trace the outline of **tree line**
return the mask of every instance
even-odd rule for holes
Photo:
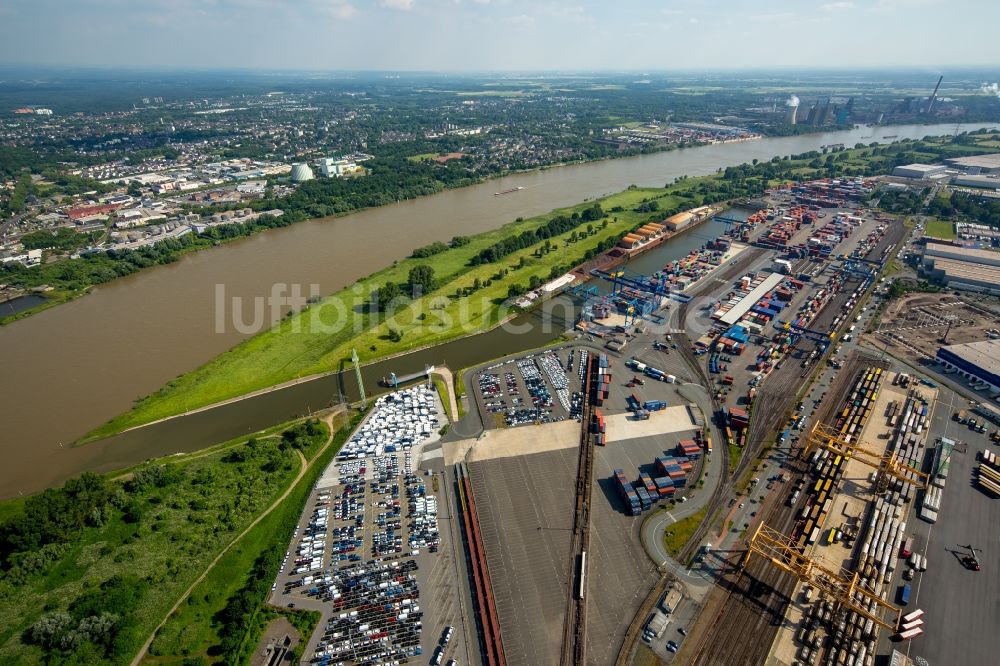
[[[572,230],[586,222],[591,222],[603,218],[606,214],[597,202],[580,213],[574,212],[571,216],[559,215],[552,218],[539,228],[525,231],[515,236],[509,236],[484,249],[471,259],[470,264],[474,266],[498,261],[515,252],[532,246],[541,241],[555,237]]]
[[[996,228],[1000,228],[1000,200],[980,197],[962,192],[952,192],[949,197],[939,195],[932,200],[928,207],[928,214],[947,219],[959,217],[976,223],[990,226]]]

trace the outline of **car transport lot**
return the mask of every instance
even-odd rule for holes
[[[322,617],[313,636],[309,638],[303,659],[317,663],[388,663],[430,659],[440,650],[442,659],[467,655],[460,584],[455,578],[454,545],[448,531],[439,529],[439,520],[451,520],[451,508],[439,502],[430,477],[417,468],[424,445],[434,440],[443,420],[443,410],[433,389],[422,385],[380,397],[368,418],[361,424],[323,475],[310,497],[272,591],[272,604],[320,610]],[[446,646],[439,641],[447,627],[453,627]]]
[[[580,417],[580,390],[582,379],[580,370],[585,364],[588,352],[571,347],[522,356],[489,366],[474,375],[475,393],[486,428],[551,422]]]

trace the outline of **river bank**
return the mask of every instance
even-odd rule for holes
[[[217,330],[215,285],[224,285],[228,302],[241,301],[249,322],[255,299],[265,299],[276,284],[302,285],[304,293],[330,294],[430,243],[490,230],[519,217],[526,218],[637,185],[661,186],[681,176],[712,174],[725,167],[818,149],[821,145],[885,142],[884,133],[906,138],[955,133],[956,125],[874,128],[704,147],[549,169],[391,205],[331,220],[313,220],[226,244],[209,253],[191,253],[178,261],[95,287],[90,295],[0,328],[0,354],[6,371],[0,379],[0,401],[7,463],[0,472],[0,496],[36,491],[86,470],[112,470],[153,456],[198,448],[330,402],[340,390],[353,391],[353,378],[341,377],[298,385],[247,401],[76,448],[67,445],[98,425],[131,408],[136,397],[151,393],[178,376],[204,364],[249,337],[232,326]],[[464,367],[474,361],[480,345],[500,350],[514,344],[503,329],[401,358],[390,366],[372,365],[374,373],[413,372],[426,363]],[[548,340],[543,327],[564,323],[559,314],[519,317],[514,323],[530,328],[520,339],[537,347]],[[515,195],[495,197],[492,192],[520,184],[526,188]],[[285,309],[266,316],[266,325],[285,317]],[[680,240],[685,255],[696,238]],[[977,129],[966,124],[957,131]]]
[[[604,253],[595,258],[576,265],[568,271],[578,278],[572,285],[580,285],[593,279],[589,269],[595,267],[610,268],[633,261],[667,242],[678,240],[681,236],[694,231],[714,216],[725,210],[725,206],[714,206],[714,212],[675,232],[670,232],[626,254],[613,258]],[[123,429],[121,434],[174,419],[208,411],[298,385],[341,375],[348,371],[341,369],[307,375],[196,408]],[[440,342],[434,342],[406,349],[371,360],[360,367],[364,370],[377,364],[383,366],[393,360],[433,349],[443,342],[457,342],[497,330],[513,321],[523,313],[520,309],[506,315],[483,330],[460,333],[443,338]],[[536,299],[524,312],[530,313],[542,307],[548,302],[564,295],[561,289]],[[96,431],[76,441],[75,445],[82,445],[109,435]],[[746,246],[738,245],[738,249],[731,249],[724,255],[723,264],[739,254]],[[706,279],[707,274],[687,287],[684,291],[689,291]],[[697,179],[688,181],[687,187],[692,187],[697,183]],[[368,397],[373,397],[369,386]],[[638,191],[646,194],[647,189]]]
[[[191,373],[177,378],[124,414],[87,435],[82,441],[91,441],[140,425],[305,377],[346,368],[354,349],[366,364],[400,354],[492,330],[521,311],[507,299],[566,272],[617,242],[619,237],[647,219],[650,213],[634,211],[643,202],[658,201],[661,209],[671,210],[689,193],[709,180],[691,179],[664,189],[630,189],[596,201],[605,209],[604,217],[587,217],[596,209],[594,200],[510,224],[470,238],[468,243],[424,259],[406,259],[374,274],[286,318]],[[372,294],[390,282],[404,284],[413,270],[430,265],[439,277],[434,289],[383,314],[370,309]],[[500,260],[478,262],[483,254],[536,231],[540,235],[527,246],[504,255]],[[561,219],[561,234],[550,236],[551,227]]]
[[[615,155],[565,161],[528,169],[515,169],[504,172],[476,178],[470,182],[460,184],[442,183],[442,190],[432,193],[437,194],[443,191],[461,189],[484,184],[500,179],[569,166],[600,162],[697,147],[725,143],[720,141],[694,143],[689,146],[677,146],[672,144],[643,151],[628,151]],[[49,286],[50,296],[45,301],[23,308],[11,313],[6,313],[0,307],[0,327],[86,295],[96,284],[107,284],[106,280],[86,285],[81,288],[68,288],[64,285]],[[248,237],[285,227],[263,228],[253,228],[248,234],[213,239],[211,243],[203,242],[173,250],[174,261],[186,254],[208,250]],[[389,204],[360,207],[339,215],[334,215],[323,219],[338,219],[366,211],[382,207]],[[397,196],[396,202],[412,200],[431,195]],[[287,226],[309,221],[316,218],[307,218],[290,222]],[[520,191],[524,187],[515,187],[505,191],[505,194]],[[79,257],[74,259],[60,259],[57,263],[65,261],[86,261]],[[139,271],[132,271],[113,279],[120,279],[134,274]],[[156,263],[138,270],[147,270],[163,263]],[[158,248],[161,243],[155,243],[148,247]],[[8,300],[16,300],[22,296],[17,296]],[[760,140],[760,136],[752,140]]]

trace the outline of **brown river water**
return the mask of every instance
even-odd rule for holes
[[[98,287],[86,296],[0,328],[0,417],[4,463],[0,471],[0,498],[35,492],[87,470],[106,471],[158,456],[197,449],[326,406],[340,392],[356,394],[354,377],[329,377],[126,433],[117,437],[75,448],[69,444],[92,428],[127,410],[136,398],[151,393],[171,379],[201,365],[247,337],[232,326],[216,325],[216,285],[224,285],[226,297],[242,297],[245,302],[270,293],[274,283],[300,284],[307,295],[312,284],[325,296],[408,255],[414,248],[439,240],[491,230],[520,216],[527,217],[625,189],[628,185],[661,186],[682,175],[705,175],[730,165],[809,151],[827,144],[887,141],[956,132],[956,124],[880,127],[694,148],[631,158],[580,164],[509,176],[482,184],[341,217],[312,220],[186,256],[174,264],[154,268]],[[364,378],[369,391],[391,370],[400,374],[421,368],[424,363],[443,363],[457,370],[505,353],[542,344],[560,333],[558,326],[514,336],[502,329],[368,367]],[[704,241],[682,236],[656,250],[658,261],[681,256]],[[525,189],[500,197],[493,193],[518,186]],[[981,125],[960,125],[958,131],[974,130]],[[540,315],[526,314],[523,321],[534,322]]]

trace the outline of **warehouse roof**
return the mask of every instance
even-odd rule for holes
[[[687,211],[675,214],[667,218],[662,222],[666,223],[678,223],[692,219],[696,216],[692,213]]]
[[[945,244],[928,242],[926,245],[925,253],[935,257],[935,253],[946,255],[960,255],[964,261],[978,265],[983,259],[989,262],[995,262],[1000,258],[1000,254],[996,251],[954,246]]]
[[[981,264],[945,258],[935,258],[934,269],[943,271],[949,280],[957,280],[961,282],[969,281],[974,284],[988,284],[993,286],[1000,287],[1000,267]]]
[[[1000,169],[1000,153],[989,154],[974,156],[950,158],[945,161],[950,165],[968,168]]]
[[[777,273],[771,273],[756,287],[744,297],[734,306],[730,310],[720,317],[721,321],[730,325],[734,324],[741,318],[770,290],[783,280],[786,279],[784,275]]]
[[[1000,375],[1000,340],[987,340],[971,343],[959,344],[942,347],[942,350],[946,350],[968,362],[977,366],[995,375]]]
[[[912,164],[902,165],[896,168],[899,169],[903,169],[911,171],[924,172],[931,172],[938,171],[944,168],[943,165],[937,164],[911,163]]]

